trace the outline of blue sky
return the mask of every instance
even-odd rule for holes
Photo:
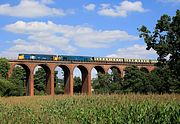
[[[167,14],[171,16],[175,15],[176,10],[180,8],[180,0],[109,0],[0,0],[0,57],[17,58],[17,53],[32,53],[55,54],[87,55],[90,56],[106,56],[115,57],[155,59],[157,56],[153,50],[149,51],[144,50],[146,47],[143,40],[138,38],[139,33],[136,29],[142,25],[146,25],[151,31],[162,14]]]

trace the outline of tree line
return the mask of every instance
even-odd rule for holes
[[[157,94],[166,93],[180,93],[180,10],[177,10],[175,16],[171,17],[166,14],[162,15],[155,26],[154,30],[151,31],[145,26],[138,28],[140,38],[143,38],[147,46],[147,50],[151,49],[155,50],[158,56],[158,62],[156,65],[156,69],[150,72],[149,72],[144,68],[138,68],[137,66],[133,65],[129,67],[125,68],[125,74],[123,78],[121,78],[117,70],[113,69],[111,74],[104,74],[98,73],[97,79],[93,79],[93,88],[95,93],[127,93],[131,92],[148,94],[146,93],[159,93]],[[8,71],[10,67],[8,60],[4,58],[0,58],[0,96],[20,96],[25,95],[27,91],[26,87],[29,85],[26,81],[26,74],[25,70],[21,67],[17,66],[14,70],[12,76],[8,79]],[[39,68],[34,77],[34,84],[35,94],[40,95],[46,94],[46,79],[46,75],[45,71],[41,68]],[[55,93],[58,94],[63,93],[64,87],[63,80],[57,77],[57,72],[55,72]],[[78,93],[80,92],[82,85],[80,77],[74,77],[74,91]]]

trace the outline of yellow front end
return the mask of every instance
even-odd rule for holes
[[[58,57],[57,56],[53,56],[53,61],[58,61]]]
[[[24,55],[19,55],[18,58],[20,60],[24,60]]]

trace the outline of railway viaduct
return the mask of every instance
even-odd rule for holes
[[[29,60],[9,60],[10,66],[10,68],[8,72],[8,76],[9,78],[12,74],[13,70],[17,64],[18,65],[22,66],[25,69],[26,73],[26,95],[33,96],[34,94],[34,71],[37,66],[41,66],[46,72],[47,85],[46,92],[49,95],[54,95],[54,72],[56,67],[61,67],[64,72],[64,82],[65,86],[64,90],[64,94],[71,95],[73,95],[73,72],[76,67],[79,68],[82,74],[82,93],[84,94],[91,95],[91,71],[94,67],[95,68],[97,72],[106,73],[108,73],[108,70],[113,68],[117,69],[121,77],[123,77],[124,73],[124,69],[128,66],[133,65],[131,64],[138,66],[138,68],[144,67],[148,69],[148,71],[152,71],[156,67],[152,64],[142,63],[129,63],[101,62],[87,62],[67,61],[47,61]]]

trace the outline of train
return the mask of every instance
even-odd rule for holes
[[[130,63],[150,63],[154,64],[158,62],[157,60],[143,59],[135,59],[119,58],[103,57],[99,57],[83,56],[79,56],[63,55],[54,55],[38,54],[19,54],[18,56],[18,60],[37,60],[54,61],[72,61],[89,62],[113,62]]]

